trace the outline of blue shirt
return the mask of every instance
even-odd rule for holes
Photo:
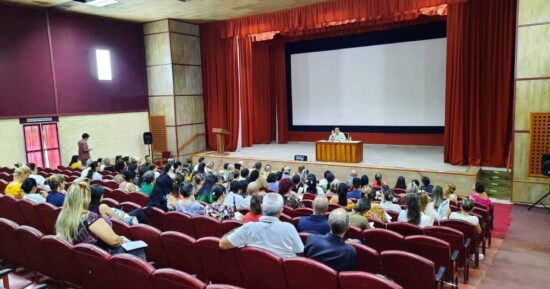
[[[318,261],[328,266],[337,271],[352,271],[357,270],[356,251],[351,245],[345,243],[341,237],[329,233],[325,235],[309,235],[306,244],[304,251],[304,256]]]
[[[46,202],[51,204],[57,207],[62,207],[64,202],[65,196],[65,195],[59,192],[53,191],[51,192],[50,192],[46,198]]]
[[[347,198],[352,198],[357,199],[357,200],[361,198],[361,191],[357,189],[358,190],[353,190],[348,192],[347,194]]]
[[[330,232],[330,229],[328,225],[328,216],[314,215],[309,215],[311,216],[301,217],[297,226],[298,232],[305,232],[315,234],[324,235]]]
[[[272,182],[274,183],[268,183],[268,189],[274,192],[278,192],[279,191],[279,187],[277,182]]]

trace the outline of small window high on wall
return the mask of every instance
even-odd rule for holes
[[[25,147],[27,163],[34,163],[38,167],[49,167],[54,168],[61,165],[59,145],[58,132],[57,123],[39,123],[35,124],[23,124]]]
[[[99,81],[100,80],[112,80],[111,60],[110,55],[110,51],[105,49],[97,49],[95,50],[96,54],[97,72]]]

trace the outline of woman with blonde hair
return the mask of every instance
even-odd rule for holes
[[[46,202],[51,204],[57,207],[62,207],[64,202],[65,196],[65,182],[64,175],[58,174],[54,174],[49,177],[45,180],[45,184],[49,186],[50,190],[46,198]]]
[[[339,179],[335,179],[330,183],[329,188],[326,193],[327,198],[330,198],[329,203],[332,204],[338,204],[338,188],[340,184],[341,183]]]
[[[116,234],[111,227],[111,224],[96,213],[88,211],[91,199],[91,192],[89,184],[84,179],[76,179],[69,189],[63,206],[55,225],[57,236],[73,244],[86,243],[95,245],[109,252],[116,252],[123,242],[129,241],[127,239]]]
[[[31,173],[31,172],[30,168],[24,165],[23,165],[14,170],[14,180],[7,185],[4,191],[5,196],[6,195],[11,196],[17,199],[22,199],[23,195],[23,191],[21,187],[23,181],[29,177]]]

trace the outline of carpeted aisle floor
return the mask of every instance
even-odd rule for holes
[[[504,239],[508,231],[509,227],[511,223],[511,219],[512,205],[506,204],[494,203],[494,218],[492,236],[494,238],[499,238]]]

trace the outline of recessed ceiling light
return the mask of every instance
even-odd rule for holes
[[[115,4],[119,2],[119,0],[76,0],[74,1],[81,2],[82,2],[88,5],[90,5],[96,7],[104,7],[110,5]]]

